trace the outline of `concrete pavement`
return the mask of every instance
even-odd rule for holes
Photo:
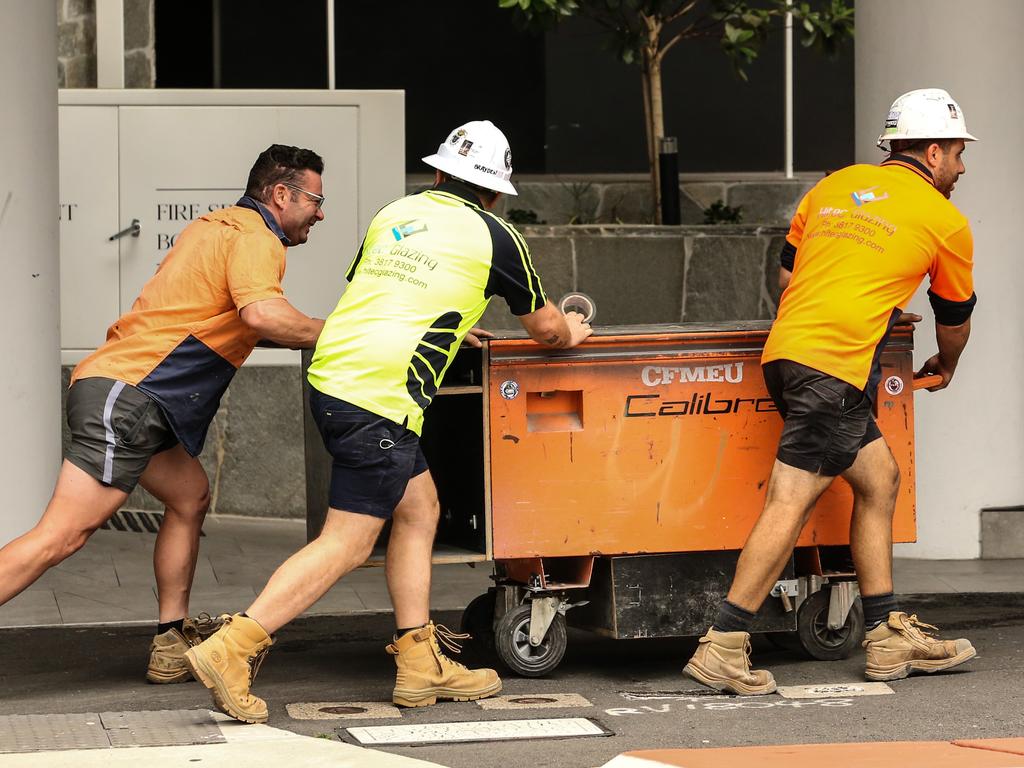
[[[960,672],[893,683],[894,695],[848,700],[841,706],[769,696],[750,703],[705,695],[678,674],[692,641],[610,641],[574,632],[564,665],[542,681],[506,677],[504,695],[523,703],[520,711],[497,711],[472,702],[371,715],[374,707],[387,711],[394,663],[383,653],[383,640],[391,631],[387,593],[380,567],[357,570],[281,636],[255,687],[272,708],[269,726],[219,725],[226,743],[186,746],[132,747],[0,755],[2,766],[116,765],[146,761],[153,765],[234,764],[238,753],[252,766],[288,761],[290,768],[327,764],[395,768],[428,764],[461,767],[508,764],[595,767],[631,750],[718,747],[814,741],[929,739],[1024,735],[1020,694],[1005,681],[1024,678],[1024,602],[1018,593],[1024,593],[1024,564],[1020,561],[899,561],[895,565],[898,592],[919,595],[907,604],[952,637],[961,631],[977,643],[981,656]],[[85,549],[0,611],[0,655],[0,716],[142,710],[193,711],[211,706],[205,691],[196,685],[148,686],[141,681],[155,609],[151,569],[153,534],[99,531]],[[214,613],[243,608],[278,564],[304,541],[303,522],[216,518],[207,522],[193,608]],[[338,741],[346,727],[402,723],[434,728],[449,722],[483,722],[512,717],[589,717],[615,733],[609,738],[399,747],[368,750]],[[769,666],[784,685],[852,685],[861,680],[863,659],[857,655],[841,662],[810,662],[761,642],[755,646],[755,662]],[[460,608],[489,585],[489,564],[435,566],[433,595],[438,619],[457,627]]]

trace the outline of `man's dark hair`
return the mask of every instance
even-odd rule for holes
[[[450,179],[468,187],[479,197],[484,205],[490,205],[499,193],[496,191],[472,183],[458,177],[453,176],[443,171],[442,172],[442,179]]]
[[[311,150],[285,145],[273,144],[259,155],[249,174],[245,194],[267,204],[270,200],[271,189],[278,183],[295,184],[297,179],[307,170],[319,174],[323,174],[324,164],[323,159]]]
[[[895,140],[890,140],[890,147],[892,153],[922,156],[927,149],[932,144],[938,144],[945,154],[949,152],[959,139],[907,139]]]

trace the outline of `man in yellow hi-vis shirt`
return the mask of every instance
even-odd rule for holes
[[[493,695],[502,687],[493,669],[470,670],[446,657],[441,645],[456,650],[459,637],[429,621],[431,555],[439,508],[436,490],[418,442],[424,414],[463,338],[479,346],[475,326],[493,295],[502,296],[534,340],[549,347],[566,348],[581,343],[592,331],[577,312],[563,314],[546,298],[524,239],[512,226],[490,211],[501,193],[513,195],[511,153],[504,135],[490,121],[474,121],[455,129],[425,162],[436,169],[434,188],[387,204],[375,217],[348,272],[349,285],[320,336],[309,372],[312,412],[333,461],[328,515],[321,535],[285,562],[245,613],[227,617],[224,628],[185,656],[198,679],[210,689],[218,705],[229,715],[249,723],[267,720],[266,702],[248,692],[252,677],[275,632],[319,599],[339,578],[366,560],[386,520],[393,519],[385,569],[398,631],[387,652],[395,656],[398,672],[392,700],[402,706],[426,706],[440,699],[471,700]]]
[[[708,686],[745,695],[770,693],[777,688],[771,672],[750,669],[748,632],[756,613],[784,567],[818,498],[838,475],[847,480],[855,493],[850,539],[865,616],[866,677],[871,680],[895,680],[914,672],[935,672],[956,666],[976,656],[968,640],[940,641],[921,631],[926,626],[899,610],[892,583],[892,519],[901,474],[871,414],[880,374],[879,357],[891,330],[926,275],[930,278],[929,296],[935,315],[938,353],[927,361],[917,375],[938,374],[943,378],[933,391],[948,386],[968,338],[975,299],[972,277],[973,243],[968,221],[947,199],[964,168],[960,155],[973,136],[967,132],[960,106],[942,89],[926,89],[906,93],[893,103],[878,145],[890,141],[890,155],[880,166],[854,165],[823,178],[800,202],[782,254],[782,281],[787,284],[762,359],[765,382],[785,422],[762,513],[744,547],[729,594],[684,672]]]

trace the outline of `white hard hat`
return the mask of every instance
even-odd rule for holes
[[[439,147],[435,154],[422,158],[423,162],[451,176],[481,187],[514,196],[517,192],[509,180],[512,174],[511,153],[506,137],[494,124],[487,120],[469,122],[455,129]]]
[[[878,147],[885,149],[882,142],[907,139],[961,139],[972,142],[977,138],[967,132],[963,112],[946,90],[934,88],[916,90],[903,94],[894,101],[886,119],[883,132],[878,139]]]

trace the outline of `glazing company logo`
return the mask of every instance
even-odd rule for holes
[[[878,186],[863,190],[852,192],[851,196],[857,206],[861,206],[870,203],[888,199],[889,196],[887,192],[877,193]]]
[[[512,166],[512,157],[510,148],[506,148],[504,155],[504,162],[506,170],[511,170]]]
[[[685,367],[647,366],[641,370],[641,379],[646,386],[653,387],[675,383],[708,382],[741,383],[743,379],[744,362],[736,362],[714,365]]]
[[[510,380],[508,380],[501,383],[500,388],[500,392],[503,398],[507,400],[511,400],[516,398],[519,392],[519,386],[517,382]]]
[[[392,228],[392,233],[395,240],[399,241],[405,238],[428,230],[427,223],[417,220],[410,220],[399,224]]]
[[[954,103],[947,103],[947,107],[950,114],[950,118],[955,120],[959,118],[957,107]]]
[[[473,146],[473,142],[465,138],[462,143],[458,150],[458,154],[462,156],[468,156]]]

